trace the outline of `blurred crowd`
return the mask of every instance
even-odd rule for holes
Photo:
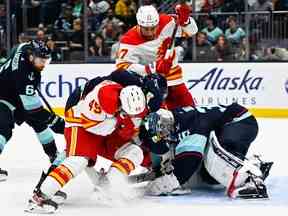
[[[98,61],[115,61],[121,35],[137,23],[135,15],[140,4],[154,4],[160,11],[165,12],[165,2],[171,4],[178,1],[136,0],[21,0],[10,0],[11,12],[17,14],[17,22],[18,42],[24,42],[32,39],[45,41],[52,51],[52,60],[56,62],[84,60],[84,49],[86,44],[89,58]],[[269,43],[266,47],[259,43],[259,37],[263,41],[272,37],[282,39],[288,38],[288,0],[248,0],[248,7],[250,11],[255,11],[250,18],[249,29],[245,23],[245,17],[242,13],[245,9],[244,0],[196,0],[195,9],[192,13],[199,27],[199,31],[195,37],[188,39],[178,38],[176,44],[180,60],[187,61],[195,60],[200,61],[219,61],[268,60],[288,60],[288,43],[281,46]],[[5,0],[0,0],[0,63],[4,60],[7,53],[5,49],[5,35],[6,21]],[[27,29],[23,28],[23,4],[27,11]],[[273,23],[269,22],[271,11],[287,11],[287,13],[273,14]],[[88,10],[87,17],[83,16],[84,10]],[[249,52],[247,48],[247,42],[249,42]],[[256,13],[258,12],[267,12],[267,14]],[[88,34],[83,33],[85,28]],[[188,4],[195,1],[190,0]],[[226,12],[236,12],[229,14]]]

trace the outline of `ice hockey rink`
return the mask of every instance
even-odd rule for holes
[[[156,198],[146,197],[140,200],[135,200],[117,207],[106,206],[97,202],[92,185],[87,177],[84,173],[69,183],[65,189],[68,195],[66,203],[59,208],[55,215],[64,216],[116,216],[121,215],[126,216],[153,215],[159,215],[163,216],[170,215],[192,216],[203,215],[215,215],[228,216],[241,215],[245,216],[252,215],[288,215],[288,173],[287,169],[288,159],[288,150],[287,135],[288,119],[259,119],[259,133],[256,140],[252,145],[249,154],[260,153],[267,159],[275,162],[267,181],[268,189],[270,196],[269,200],[254,201],[240,200],[231,200],[225,197],[223,189],[213,191],[201,190],[194,190],[191,195],[174,197],[158,197]],[[14,215],[18,216],[30,214],[23,212],[34,187],[39,178],[42,169],[48,166],[48,160],[45,155],[32,130],[24,124],[21,128],[17,127],[14,131],[13,137],[8,144],[0,159],[1,167],[8,170],[9,174],[9,179],[4,182],[0,182],[0,215]],[[61,136],[57,136],[57,140],[61,149],[64,145],[64,140]]]

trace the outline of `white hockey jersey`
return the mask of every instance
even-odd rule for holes
[[[66,127],[73,127],[73,126],[86,128],[87,131],[97,135],[105,136],[111,134],[115,129],[117,122],[115,115],[115,113],[119,111],[120,101],[119,97],[122,86],[116,83],[111,81],[105,80],[96,86],[82,99],[74,106],[65,113]]]
[[[126,33],[122,37],[120,41],[120,45],[116,61],[116,67],[124,69],[135,72],[142,76],[148,75],[146,73],[145,65],[152,64],[156,61],[158,50],[161,46],[164,40],[172,36],[176,23],[173,17],[165,14],[161,14],[155,40],[146,41],[141,35],[140,30],[138,25],[132,28]],[[178,63],[177,57],[173,60],[173,65],[170,71],[166,76],[167,81],[169,86],[177,85],[183,83],[182,78],[182,70]],[[179,26],[176,33],[186,36],[191,36],[197,33],[198,29],[194,20],[191,16],[189,24],[184,27]]]

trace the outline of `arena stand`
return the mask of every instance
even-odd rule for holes
[[[52,50],[52,59],[54,63],[103,62],[113,62],[117,51],[119,38],[128,28],[136,24],[135,14],[140,4],[154,4],[160,12],[173,13],[173,7],[177,1],[173,0],[162,1],[144,0],[44,0],[14,0],[8,1],[1,0],[0,5],[0,63],[4,61],[7,54],[13,45],[33,39],[45,41]],[[234,0],[191,0],[186,2],[193,8],[192,16],[196,19],[200,31],[195,37],[187,39],[177,38],[177,48],[181,60],[185,62],[208,62],[261,61],[287,61],[288,57],[288,5],[285,1],[257,0],[251,5],[246,1]]]

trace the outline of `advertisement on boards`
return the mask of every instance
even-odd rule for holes
[[[282,63],[225,63],[221,64],[209,63],[204,64],[183,64],[184,79],[188,87],[196,100],[197,104],[203,105],[229,104],[235,101],[251,108],[288,108],[288,96],[287,91],[288,81],[288,73],[285,68],[287,68],[288,64]]]
[[[187,86],[195,99],[197,105],[211,106],[219,104],[229,104],[233,102],[237,102],[255,111],[256,115],[267,117],[288,117],[288,73],[286,70],[288,63],[186,63],[181,64],[183,71],[183,78]],[[71,92],[78,86],[97,76],[102,76],[110,74],[116,67],[112,64],[53,64],[47,66],[44,71],[41,86],[41,91],[55,109],[63,109],[66,101]]]

